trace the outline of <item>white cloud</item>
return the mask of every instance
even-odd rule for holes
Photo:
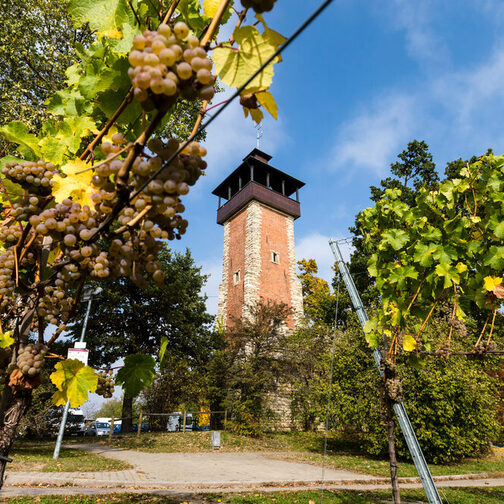
[[[414,101],[411,97],[403,95],[392,95],[387,97],[380,97],[367,109],[361,111],[351,120],[341,125],[337,134],[331,157],[332,161],[332,168],[345,171],[355,166],[368,169],[381,177],[386,173],[388,165],[398,150],[411,136],[413,128],[413,116]]]
[[[431,28],[430,23],[435,14],[436,10],[438,6],[430,0],[419,2],[412,2],[409,0],[395,0],[387,7],[388,18],[393,20],[392,25],[395,29],[404,30],[406,41],[406,47],[412,58],[420,61],[421,63],[429,65],[436,65],[447,64],[449,57],[448,50],[445,42]]]
[[[318,266],[318,276],[331,283],[334,273],[331,268],[335,261],[335,259],[329,244],[330,237],[317,232],[315,232],[297,239],[295,248],[296,252],[296,260],[307,259],[315,259]],[[340,244],[340,248],[342,252],[345,261],[349,261],[351,250],[350,246],[346,244]],[[342,237],[332,237],[339,240]]]

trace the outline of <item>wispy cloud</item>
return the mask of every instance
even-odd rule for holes
[[[438,5],[431,0],[427,0],[420,2],[412,2],[409,0],[393,0],[393,2],[385,2],[388,4],[387,9],[389,19],[394,20],[391,24],[395,29],[404,31],[407,51],[412,58],[427,66],[434,66],[445,65],[449,60],[449,53],[447,45],[440,35],[431,28],[431,22],[436,12]]]
[[[333,169],[345,171],[356,166],[368,169],[381,177],[385,174],[391,159],[402,144],[410,138],[413,128],[413,116],[414,101],[411,97],[404,95],[392,95],[375,99],[372,105],[357,113],[355,117],[340,126],[331,155]]]

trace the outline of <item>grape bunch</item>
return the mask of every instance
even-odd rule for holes
[[[179,95],[188,100],[200,99],[209,100],[214,96],[214,90],[215,78],[211,75],[212,61],[207,56],[205,49],[200,47],[198,38],[189,34],[189,29],[185,23],[178,22],[172,27],[166,24],[161,24],[156,31],[147,30],[133,38],[133,49],[129,55],[130,68],[128,73],[133,85],[135,98],[140,101],[145,109],[150,110],[164,102],[173,103]]]
[[[44,363],[45,356],[48,350],[46,345],[40,344],[29,344],[23,347],[20,347],[17,359],[17,365],[24,375],[32,377],[40,373]]]
[[[493,341],[490,341],[486,342],[480,342],[480,343],[473,346],[473,352],[477,354],[483,354],[489,352],[495,352],[498,348],[496,343]]]
[[[97,394],[105,398],[111,398],[114,392],[114,381],[112,377],[112,370],[107,371],[102,371],[98,373],[98,381],[96,390],[96,394]]]
[[[445,341],[437,346],[436,351],[435,349],[435,354],[442,358],[446,359],[450,356],[451,350],[451,346],[449,341]]]
[[[13,293],[15,285],[13,278],[13,274],[15,266],[15,262],[14,253],[12,249],[6,249],[0,256],[0,297],[8,296]]]
[[[276,1],[277,0],[241,0],[242,6],[245,8],[252,8],[256,13],[260,13],[267,12],[272,10]]]
[[[403,394],[402,385],[400,379],[396,378],[390,378],[385,381],[385,390],[388,396],[391,399],[396,402],[401,402],[403,399]]]
[[[461,337],[465,337],[467,334],[467,328],[465,324],[463,322],[456,318],[452,318],[448,321],[448,325],[453,328],[453,329],[457,335]]]
[[[7,163],[2,170],[2,174],[12,181],[19,184],[24,188],[29,190],[30,192],[45,195],[49,194],[52,183],[52,178],[57,172],[55,166],[51,163],[41,160],[34,162],[27,161],[22,163]]]

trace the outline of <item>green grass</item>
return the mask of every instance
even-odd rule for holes
[[[76,449],[70,448],[62,448],[58,460],[52,459],[55,442],[44,442],[16,441],[10,455],[13,460],[8,466],[8,471],[39,471],[43,472],[102,471],[109,471],[127,469],[132,467],[128,463],[121,461],[107,458]]]
[[[323,442],[324,438],[322,433],[287,432],[266,434],[259,438],[252,438],[227,432],[221,432],[222,452],[275,452],[274,457],[320,465],[322,461]],[[107,440],[104,442],[112,446],[149,452],[210,452],[210,432],[188,432],[186,433],[147,433],[140,436],[132,435],[115,436],[111,442]],[[328,440],[328,454],[326,466],[337,469],[344,469],[377,476],[389,477],[388,460],[371,458],[360,454],[355,444],[335,435]],[[504,475],[504,456],[490,456],[482,458],[467,459],[457,464],[441,465],[429,464],[434,476],[459,474],[486,473],[496,476]],[[399,477],[416,477],[417,473],[413,463],[399,462]]]
[[[320,495],[318,491],[301,491],[297,492],[285,491],[272,493],[251,493],[238,495],[212,494],[190,497],[185,496],[180,498],[157,496],[149,494],[124,494],[85,496],[38,496],[36,502],[43,504],[178,504],[184,503],[195,504],[308,504],[310,500],[318,504]],[[440,493],[444,502],[463,504],[501,504],[504,500],[504,488],[466,488],[462,489],[441,489]],[[390,503],[391,497],[390,492],[384,491],[377,492],[345,491],[332,492],[326,491],[324,495],[324,504],[380,504]],[[406,490],[401,492],[402,502],[407,503],[427,502],[425,495],[422,490]],[[6,499],[7,504],[30,504],[34,503],[34,496]]]

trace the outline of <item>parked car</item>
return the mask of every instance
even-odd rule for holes
[[[150,423],[144,422],[142,422],[141,427],[141,432],[150,432],[151,430],[151,428]],[[138,425],[137,423],[133,423],[132,426],[132,430],[133,432],[137,432],[138,430]]]
[[[104,436],[109,435],[110,431],[110,424],[105,422],[93,422],[87,426],[84,433],[85,436]]]

